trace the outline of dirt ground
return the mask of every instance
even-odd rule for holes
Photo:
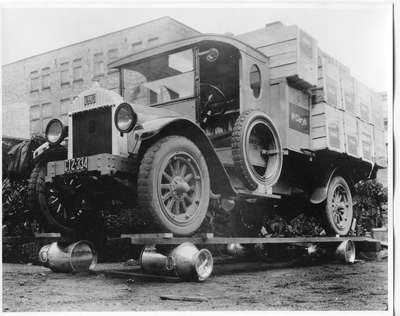
[[[103,273],[106,269],[125,268],[120,264],[99,264],[96,268],[96,274],[56,274],[44,267],[21,264],[3,264],[3,311],[102,311],[129,310],[133,311],[160,310],[387,310],[388,291],[387,282],[387,259],[377,261],[361,261],[351,265],[333,263],[308,266],[281,267],[277,266],[259,271],[236,272],[224,273],[225,265],[217,266],[216,273],[203,283],[177,282],[143,279],[114,278]],[[204,301],[195,302],[164,300],[159,299],[164,295],[199,297]]]

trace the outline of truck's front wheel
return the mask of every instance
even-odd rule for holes
[[[201,152],[196,145],[185,137],[177,136],[169,136],[159,140],[147,150],[141,162],[138,177],[138,202],[141,209],[151,215],[153,226],[160,230],[170,232],[179,235],[189,235],[195,232],[201,225],[206,215],[208,209],[210,196],[210,182],[207,164]]]

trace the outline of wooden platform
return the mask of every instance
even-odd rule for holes
[[[130,238],[131,244],[142,245],[157,245],[166,244],[177,245],[186,242],[192,242],[193,244],[204,245],[220,245],[233,243],[248,244],[308,244],[316,243],[320,244],[325,243],[339,243],[346,240],[351,240],[356,244],[357,250],[364,251],[374,249],[380,250],[381,242],[378,240],[367,237],[216,237],[211,233],[202,234],[189,237],[175,237],[170,233],[164,233],[162,234],[122,234],[120,238]]]

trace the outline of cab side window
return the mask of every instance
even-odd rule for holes
[[[250,72],[250,88],[252,89],[254,97],[257,98],[260,96],[261,88],[261,74],[259,69],[257,65],[253,64],[251,67]]]

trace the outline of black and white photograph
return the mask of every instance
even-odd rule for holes
[[[394,94],[396,6],[391,1],[225,2],[93,2],[72,4],[57,2],[1,3],[2,229],[2,312],[235,311],[366,311],[391,316],[394,312],[394,163],[393,159],[395,114]]]

